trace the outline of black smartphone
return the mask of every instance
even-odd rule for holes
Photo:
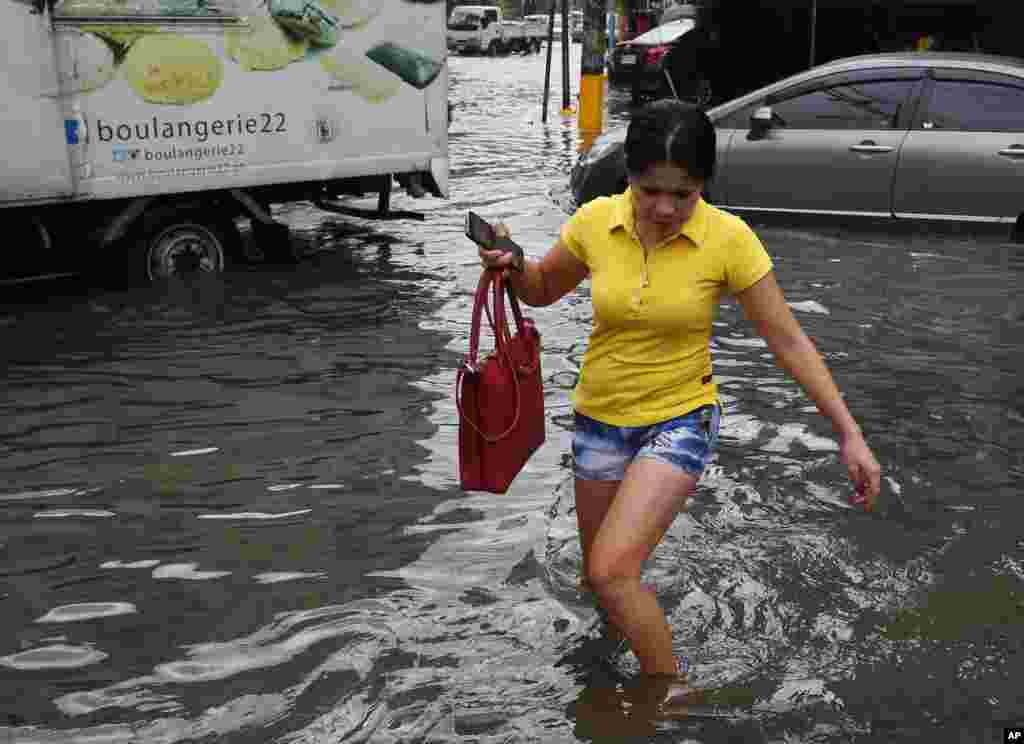
[[[474,212],[468,211],[466,219],[465,232],[468,237],[483,248],[490,250],[499,250],[505,252],[512,252],[516,257],[520,267],[524,257],[523,249],[508,237],[497,237],[494,229],[489,223]]]
[[[490,250],[494,249],[494,245],[496,237],[494,229],[488,222],[472,211],[468,211],[466,219],[465,233],[468,237],[480,246]]]

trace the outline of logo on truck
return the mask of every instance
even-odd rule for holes
[[[96,133],[100,143],[111,143],[112,162],[130,166],[136,162],[177,161],[207,161],[240,157],[246,154],[247,142],[253,136],[288,134],[287,118],[284,112],[238,114],[233,117],[214,119],[200,119],[168,121],[155,117],[145,121],[120,122],[96,119]]]
[[[132,122],[111,122],[97,119],[97,133],[100,142],[134,143],[151,141],[191,139],[204,143],[213,137],[234,137],[248,135],[271,135],[288,133],[286,113],[278,112],[256,114],[238,114],[231,118],[213,119],[163,121],[154,116],[151,120]]]
[[[113,147],[112,150],[112,154],[114,162],[129,162],[138,160],[141,152],[140,148]]]

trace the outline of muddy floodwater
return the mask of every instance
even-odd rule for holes
[[[458,490],[454,378],[468,341],[469,312],[480,265],[461,228],[466,209],[507,222],[531,255],[547,250],[569,210],[568,172],[576,157],[575,121],[562,118],[557,56],[549,122],[540,124],[544,55],[452,59],[451,197],[396,200],[398,207],[424,210],[425,222],[375,223],[329,215],[301,203],[279,210],[308,251],[299,266],[236,266],[217,279],[185,287],[134,288],[39,285],[0,297],[0,743],[241,742],[295,744],[442,742],[997,742],[1005,725],[1024,725],[1024,315],[1024,245],[963,237],[861,233],[776,225],[758,228],[796,315],[819,345],[884,468],[879,512],[869,515],[847,507],[848,486],[828,424],[773,361],[732,301],[720,308],[713,352],[725,410],[719,455],[646,569],[705,698],[672,718],[647,703],[634,658],[602,641],[592,607],[574,590],[581,561],[573,511],[570,400],[592,319],[588,284],[550,308],[528,310],[542,333],[548,440],[505,496],[466,494]],[[613,92],[608,103],[612,122],[626,119],[628,97]]]

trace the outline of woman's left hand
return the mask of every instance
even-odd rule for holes
[[[862,435],[857,434],[844,439],[841,444],[841,459],[847,467],[849,476],[855,487],[856,495],[852,497],[850,503],[854,505],[863,504],[866,511],[872,510],[876,504],[880,491],[880,466]]]

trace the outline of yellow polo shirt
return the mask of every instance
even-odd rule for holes
[[[628,190],[624,194],[598,198],[581,207],[561,228],[561,242],[590,269],[593,312],[593,326],[574,397],[575,410],[589,417],[615,426],[646,426],[687,414],[703,405],[717,403],[718,397],[712,374],[710,340],[712,325],[723,292],[738,293],[764,277],[774,266],[760,240],[744,221],[700,200],[693,213],[679,231],[647,252],[648,287],[642,287],[644,250],[635,232],[631,196]]]

